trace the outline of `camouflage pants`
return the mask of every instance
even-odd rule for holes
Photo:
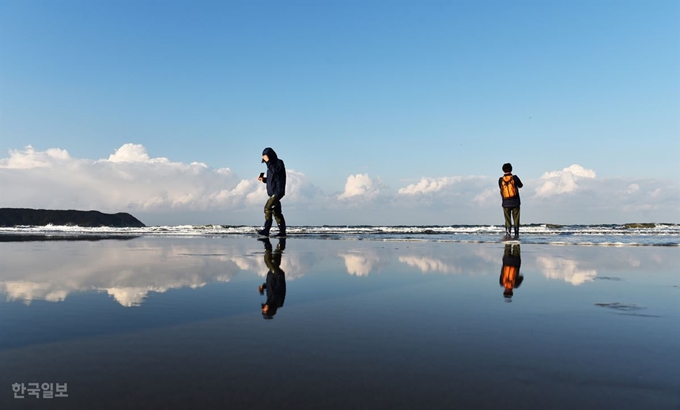
[[[285,220],[283,215],[281,211],[281,204],[280,200],[275,196],[277,195],[272,195],[266,203],[264,207],[265,221],[271,223],[272,219],[272,214],[276,221],[278,226],[285,226]]]
[[[511,219],[511,215],[514,222],[515,228],[519,228],[520,222],[520,207],[507,208],[503,208],[505,221],[505,228],[509,228],[513,225]]]

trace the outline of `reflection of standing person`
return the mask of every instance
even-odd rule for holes
[[[282,237],[286,235],[286,223],[281,208],[281,199],[285,196],[286,172],[284,162],[280,159],[272,148],[267,147],[263,150],[262,157],[262,162],[267,164],[267,172],[266,177],[261,174],[257,179],[266,184],[269,198],[264,207],[265,221],[263,229],[258,231],[257,233],[264,236],[269,236],[269,232],[273,222],[272,214],[276,220],[279,230],[277,237]]]
[[[504,289],[503,294],[507,301],[511,301],[513,294],[513,289],[518,288],[521,284],[523,280],[523,277],[520,273],[521,258],[520,245],[518,244],[506,244],[502,261],[503,265],[500,276],[499,283]]]
[[[263,318],[270,319],[275,315],[278,309],[283,306],[285,300],[286,292],[285,272],[280,267],[283,252],[285,249],[285,238],[279,240],[276,249],[272,253],[272,245],[269,239],[265,238],[263,241],[265,248],[264,261],[268,269],[265,283],[258,287],[258,290],[262,295],[266,289],[267,297],[266,302],[261,305]]]
[[[502,167],[504,175],[500,177],[498,183],[502,199],[502,206],[504,211],[505,225],[505,240],[510,239],[511,235],[511,215],[514,222],[514,235],[513,239],[519,239],[520,209],[520,203],[519,188],[524,187],[518,176],[512,174],[512,165],[506,162]]]

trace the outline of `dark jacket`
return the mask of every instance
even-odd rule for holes
[[[499,281],[500,286],[506,289],[505,296],[512,296],[512,288],[517,288],[522,284],[524,277],[520,274],[521,260],[521,255],[519,245],[513,245],[506,244],[504,251],[504,255],[502,260],[503,266],[501,270]]]
[[[270,196],[275,195],[279,199],[283,198],[285,194],[286,176],[285,166],[283,161],[279,159],[275,151],[271,148],[266,148],[261,155],[268,155],[269,159],[267,163],[267,173],[265,180],[267,187],[267,194]]]
[[[274,272],[268,271],[266,278],[266,286],[267,298],[266,303],[269,307],[271,316],[273,316],[279,308],[283,307],[286,295],[286,290],[285,271],[278,269]]]
[[[286,295],[286,287],[285,272],[280,268],[282,257],[282,253],[285,248],[285,239],[282,239],[275,250],[273,251],[271,243],[268,238],[263,241],[265,247],[264,262],[268,269],[266,280],[263,286],[267,293],[267,297],[266,304],[269,309],[266,315],[270,318],[274,316],[279,308],[283,307]]]
[[[502,208],[512,208],[519,207],[521,203],[520,198],[519,192],[519,188],[523,187],[521,180],[516,175],[512,175],[517,189],[517,193],[514,197],[508,198],[503,198],[501,191],[502,203]],[[502,181],[503,177],[500,177],[498,181],[498,185],[502,192]]]

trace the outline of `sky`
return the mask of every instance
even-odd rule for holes
[[[511,162],[522,182],[522,222],[575,224],[680,221],[680,3],[673,0],[437,1],[323,0],[311,1],[3,0],[0,4],[0,207],[95,209],[105,212],[129,212],[148,225],[203,224],[262,224],[266,190],[255,178],[265,167],[260,161],[263,148],[274,147],[288,170],[287,194],[281,203],[289,225],[503,224],[497,180],[503,163]]]

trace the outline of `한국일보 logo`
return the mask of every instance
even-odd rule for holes
[[[34,398],[39,398],[48,399],[68,397],[67,390],[67,383],[14,383],[11,385],[14,396],[15,399]]]

